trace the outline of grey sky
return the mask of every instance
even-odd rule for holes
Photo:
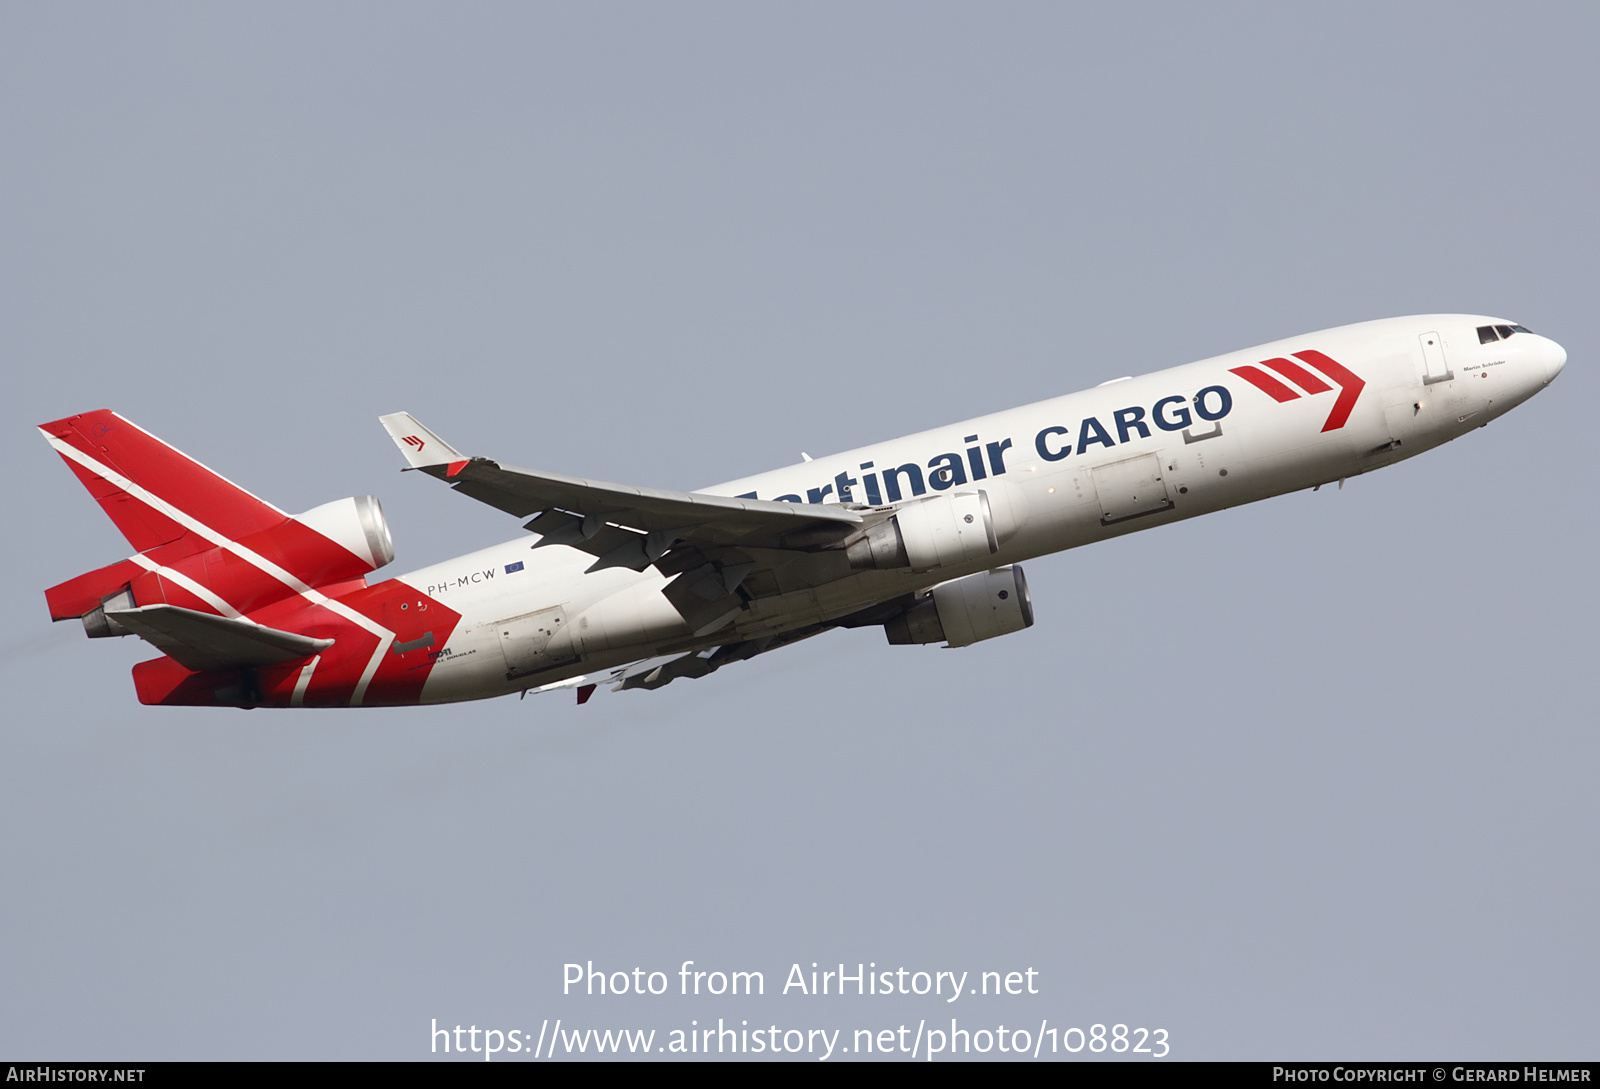
[[[0,305],[6,383],[0,441],[8,472],[0,675],[11,695],[0,742],[0,1054],[25,1058],[426,1057],[429,1023],[673,1028],[723,1019],[852,1030],[957,1016],[967,1026],[1115,1023],[1167,1028],[1177,1058],[1593,1058],[1599,1000],[1595,514],[1585,475],[1592,451],[1599,15],[1593,5],[916,5],[6,5],[0,12]],[[517,523],[410,474],[374,417],[404,408],[471,452],[606,479],[688,488],[1327,325],[1434,310],[1500,314],[1563,342],[1572,362],[1551,389],[1487,429],[1382,473],[1027,564],[1039,622],[1029,631],[959,651],[889,647],[875,629],[836,634],[663,691],[372,712],[217,712],[140,708],[127,672],[148,648],[48,625],[43,588],[126,555],[125,543],[31,425],[110,406],[287,510],[373,492],[390,514],[402,572],[516,535]],[[793,961],[941,970],[1038,969],[1041,995],[945,1005],[926,999],[827,1000],[774,994]],[[747,1000],[562,998],[561,964],[588,958],[605,967],[762,969],[769,995]]]

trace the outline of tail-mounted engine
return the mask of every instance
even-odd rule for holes
[[[369,495],[344,499],[322,505],[297,516],[294,520],[312,529],[370,564],[368,572],[381,568],[393,560],[395,554],[392,537],[381,506],[376,497]]]
[[[943,641],[950,647],[959,647],[1031,627],[1034,621],[1031,599],[1022,568],[1017,565],[1010,565],[939,584],[921,596],[900,615],[883,624],[890,644],[925,644]]]

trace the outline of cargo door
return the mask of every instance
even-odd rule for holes
[[[1146,454],[1094,467],[1091,473],[1102,513],[1101,524],[1108,525],[1170,509],[1174,506],[1163,478],[1161,462],[1156,454]]]
[[[556,606],[502,621],[497,626],[501,646],[505,659],[508,679],[539,672],[576,659],[576,655],[571,653],[572,641],[566,630],[565,608]]]

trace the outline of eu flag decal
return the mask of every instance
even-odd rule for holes
[[[508,574],[518,572],[523,570],[524,565],[523,561],[519,561],[505,566],[505,573]]]

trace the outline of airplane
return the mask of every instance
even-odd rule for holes
[[[657,689],[837,628],[881,627],[890,644],[962,647],[1031,627],[1035,614],[1020,561],[1372,471],[1419,454],[1485,425],[1545,388],[1567,363],[1564,349],[1521,325],[1489,316],[1433,315],[1379,320],[1299,336],[824,457],[692,492],[628,486],[521,468],[460,452],[404,411],[379,418],[412,469],[523,521],[527,536],[380,582],[367,577],[394,559],[393,541],[376,497],[348,497],[291,517],[109,410],[86,412],[39,428],[131,544],[134,555],[46,590],[52,620],[80,620],[90,638],[137,635],[162,653],[132,669],[142,704],[253,708],[417,705],[572,689],[583,704],[602,683],[614,690]]]

